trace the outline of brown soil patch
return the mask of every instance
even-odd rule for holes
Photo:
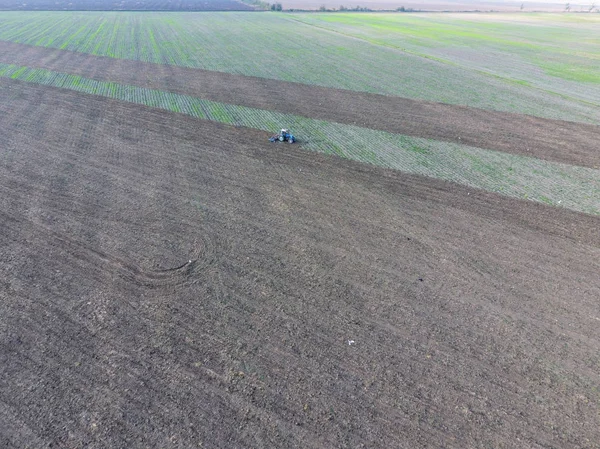
[[[530,116],[394,97],[312,86],[294,83],[172,66],[93,56],[81,53],[0,42],[0,62],[50,69],[97,79],[141,86],[181,93],[217,101],[283,112],[414,136],[454,142],[477,147],[525,155],[547,160],[600,169],[600,126],[539,118]]]
[[[600,294],[600,219],[303,151],[300,147],[269,145],[264,133],[195,120],[186,116],[94,96],[8,80],[0,80],[0,403],[0,445],[12,447],[290,447],[508,447],[597,448],[600,435],[598,298]]]
[[[121,0],[117,2],[110,0],[31,0],[24,2],[17,0],[0,0],[0,10],[41,11],[253,11],[254,7],[236,0],[208,0],[204,1],[194,0],[178,0],[173,2],[168,0],[147,0],[142,2],[135,0]]]

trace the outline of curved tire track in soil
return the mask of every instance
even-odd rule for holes
[[[155,288],[187,284],[196,281],[198,277],[216,263],[215,254],[207,253],[201,250],[195,250],[193,258],[178,266],[169,268],[157,269],[146,269],[123,257],[93,247],[85,242],[72,238],[68,234],[56,232],[41,224],[32,222],[18,221],[9,215],[0,212],[0,221],[5,225],[5,231],[9,230],[8,224],[12,222],[13,226],[12,232],[23,232],[44,236],[49,246],[56,247],[68,252],[70,257],[82,263],[96,267],[142,287]],[[202,245],[204,249],[212,247],[210,245]]]
[[[585,167],[600,168],[600,151],[597,144],[600,139],[600,125],[583,124],[487,110],[330,88],[174,66],[96,56],[69,51],[30,46],[2,41],[0,45],[0,62],[64,72],[100,80],[134,85],[185,94],[215,101],[271,110],[413,136],[453,142],[482,148],[502,151]]]

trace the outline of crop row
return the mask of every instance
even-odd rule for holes
[[[405,49],[411,52],[491,75],[600,105],[600,71],[598,67],[600,47],[596,31],[600,26],[600,15],[523,15],[425,14],[378,14],[360,15],[349,13],[334,14],[298,14],[293,17],[302,22],[388,47]]]
[[[399,48],[387,46],[298,22],[293,15],[228,13],[201,14],[105,13],[35,13],[13,12],[0,16],[0,40],[81,52],[95,55],[198,68],[323,86],[390,95],[575,121],[600,123],[600,112],[595,106],[541,90],[510,82],[464,67],[414,55]]]
[[[277,112],[221,103],[169,92],[94,80],[57,72],[0,64],[0,77],[4,77],[108,97],[185,114],[202,119],[272,132],[283,126],[291,128],[305,149],[339,156],[396,170],[450,181],[514,197],[565,207],[573,210],[600,215],[600,170],[561,164],[527,157],[451,143],[407,136]]]

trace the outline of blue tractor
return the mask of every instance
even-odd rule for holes
[[[290,133],[288,129],[281,129],[281,131],[277,134],[273,136],[268,140],[271,142],[277,142],[275,141],[284,142],[295,143],[296,141],[295,137]]]

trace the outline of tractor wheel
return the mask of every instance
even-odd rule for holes
[[[278,139],[281,143],[282,142],[285,140],[285,137],[281,135],[281,137],[280,135]]]

